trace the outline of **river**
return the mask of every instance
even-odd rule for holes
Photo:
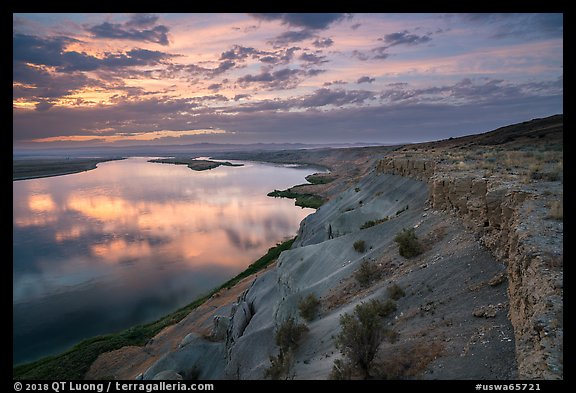
[[[87,337],[118,331],[133,325],[152,321],[189,303],[243,270],[275,244],[295,235],[302,219],[314,210],[295,207],[293,200],[266,197],[269,191],[303,183],[312,169],[248,162],[239,168],[222,166],[212,170],[196,172],[183,165],[149,163],[145,157],[133,157],[125,160],[100,163],[95,170],[75,174],[13,182],[13,363],[17,364],[60,352]]]

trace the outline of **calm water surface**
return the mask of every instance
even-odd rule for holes
[[[186,304],[240,272],[277,242],[295,235],[301,220],[313,211],[294,206],[294,201],[267,197],[267,192],[305,182],[304,177],[314,170],[248,163],[243,167],[220,167],[211,171],[195,172],[185,166],[151,163],[142,157],[99,164],[97,169],[78,174],[13,182],[13,362],[19,363],[62,351],[84,338],[115,331],[140,323],[151,321]]]

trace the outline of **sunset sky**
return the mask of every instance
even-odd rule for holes
[[[396,143],[426,141],[487,131],[504,125],[563,112],[563,14],[163,14],[13,14],[13,148],[37,146],[104,146],[156,144],[288,142],[311,143]]]

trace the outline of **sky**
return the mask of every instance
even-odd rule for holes
[[[483,132],[513,123],[563,113],[563,14],[342,14],[338,13],[212,14],[49,14],[13,14],[13,148],[212,143],[373,143],[390,144],[429,141]]]

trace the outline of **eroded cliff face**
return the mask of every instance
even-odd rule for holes
[[[428,183],[430,192],[429,202],[432,208],[449,212],[460,218],[467,227],[475,232],[477,237],[496,257],[507,264],[508,290],[510,302],[509,317],[514,327],[517,359],[520,378],[551,379],[563,379],[563,295],[562,244],[563,222],[547,218],[547,207],[541,192],[536,188],[527,186],[517,182],[505,182],[496,178],[484,178],[479,171],[459,171],[449,172],[439,168],[434,159],[391,157],[379,161],[377,171],[416,178]]]

